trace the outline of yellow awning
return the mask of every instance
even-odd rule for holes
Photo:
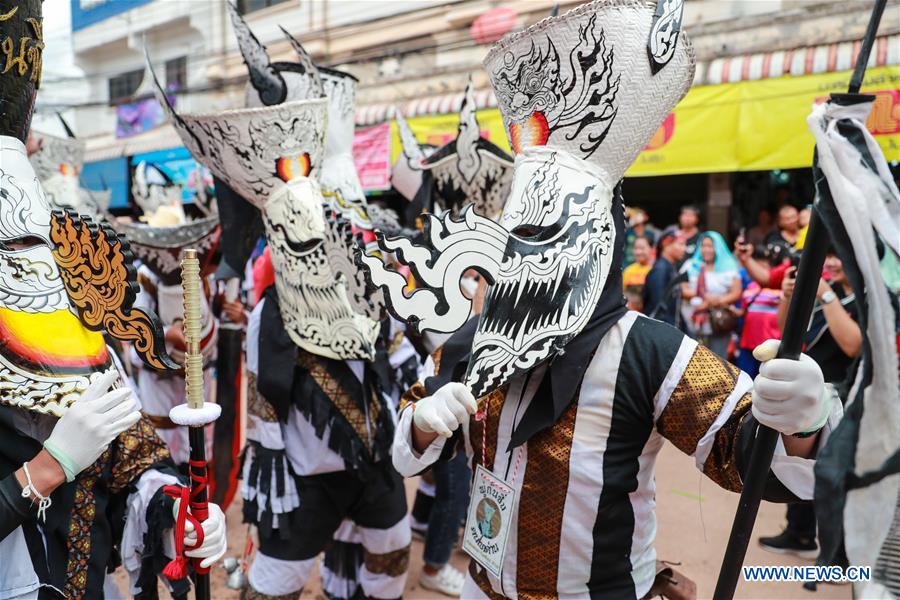
[[[847,71],[798,76],[789,76],[694,87],[671,114],[628,172],[627,176],[644,176],[798,168],[810,167],[814,144],[806,119],[814,103],[824,101],[832,92],[846,92],[851,73]],[[876,94],[877,98],[867,125],[881,146],[888,161],[900,161],[900,65],[869,68],[862,91]],[[440,145],[455,138],[458,124],[457,114],[410,117],[408,121],[419,142]],[[498,109],[487,109],[478,112],[478,120],[484,136],[508,151],[509,145]],[[395,122],[392,126],[392,162],[401,153],[401,147]]]

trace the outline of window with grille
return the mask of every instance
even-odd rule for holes
[[[240,13],[245,14],[282,3],[291,0],[238,0],[237,6]]]
[[[166,77],[166,89],[169,91],[179,91],[185,89],[187,85],[186,61],[186,57],[180,57],[178,58],[166,61],[165,65]]]
[[[144,69],[137,69],[135,70],[126,72],[113,77],[108,80],[109,92],[109,104],[114,105],[130,101],[140,85],[143,79]]]

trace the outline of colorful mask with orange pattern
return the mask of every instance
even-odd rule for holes
[[[30,126],[35,93],[40,81],[43,43],[40,0],[0,1],[0,41],[3,47],[16,48],[18,55],[8,57],[7,68],[0,72],[0,404],[61,417],[72,403],[77,402],[92,381],[113,364],[101,331],[105,331],[112,337],[133,343],[139,355],[153,367],[174,369],[178,367],[165,353],[161,327],[156,317],[132,307],[138,289],[128,245],[103,224],[95,224],[71,212],[53,211],[27,154],[25,142]],[[64,164],[78,161],[63,159]]]

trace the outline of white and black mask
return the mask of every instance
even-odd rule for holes
[[[432,212],[449,211],[456,215],[467,205],[472,204],[478,214],[492,218],[499,216],[509,193],[513,175],[513,159],[494,144],[483,138],[476,117],[476,105],[471,78],[467,86],[460,112],[460,121],[457,138],[420,161],[422,169],[430,174],[432,187],[430,205],[424,208]]]
[[[315,175],[319,171],[325,147],[326,100],[322,99],[293,101],[274,106],[227,111],[214,115],[179,115],[175,113],[157,83],[157,97],[169,112],[176,129],[192,155],[239,195],[260,209],[272,257],[280,311],[287,331],[295,345],[313,353],[334,359],[372,359],[379,325],[356,311],[348,298],[348,279],[336,270],[329,257],[328,243],[329,233],[325,218],[325,202]],[[344,247],[344,256],[351,251]]]
[[[472,346],[466,382],[479,397],[559,353],[594,316],[612,269],[622,269],[612,262],[615,248],[624,242],[617,233],[612,211],[614,187],[661,123],[687,91],[693,78],[693,54],[683,36],[669,58],[667,67],[654,74],[648,57],[647,44],[655,14],[652,7],[637,3],[622,4],[597,1],[502,40],[484,60],[516,155],[512,189],[498,224],[467,209],[458,218],[428,216],[425,247],[417,247],[405,240],[380,240],[381,248],[394,252],[411,267],[422,288],[407,297],[402,291],[403,277],[364,257],[373,283],[384,290],[391,312],[422,330],[450,334],[469,320],[470,303],[459,290],[459,279],[468,268],[478,268],[490,283]],[[621,298],[621,290],[605,290]]]
[[[77,216],[72,212],[53,211],[26,156],[25,146],[17,139],[0,136],[0,320],[0,403],[61,417],[72,403],[77,401],[93,380],[113,366],[101,330],[117,339],[133,343],[138,354],[153,368],[178,368],[165,353],[162,330],[155,316],[133,307],[137,285],[128,246],[108,227]]]
[[[87,190],[81,186],[79,177],[83,167],[85,147],[84,142],[74,137],[62,137],[34,132],[33,136],[40,140],[40,147],[29,159],[41,183],[45,196],[51,207],[62,209],[72,209],[77,213],[87,215],[96,220],[102,218],[109,204],[110,194],[108,190],[99,192]]]
[[[317,177],[328,203],[362,233],[367,243],[374,239],[366,208],[366,200],[352,157],[352,150],[355,122],[355,96],[357,79],[348,73],[315,65],[310,56],[298,41],[282,28],[296,54],[297,62],[272,62],[264,45],[260,43],[233,5],[229,4],[232,24],[244,60],[250,74],[246,92],[247,106],[272,106],[291,101],[328,98],[328,123],[323,161]]]

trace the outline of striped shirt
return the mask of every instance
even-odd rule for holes
[[[464,449],[473,464],[482,464],[517,489],[518,500],[504,558],[501,580],[472,565],[466,596],[493,597],[642,598],[650,588],[655,576],[654,540],[656,532],[654,464],[665,437],[695,459],[697,467],[721,486],[737,492],[741,489],[736,442],[743,418],[749,414],[752,383],[750,378],[674,328],[631,311],[607,332],[587,369],[577,399],[552,427],[535,435],[524,446],[507,452],[511,431],[535,397],[543,374],[540,368],[482,399],[488,415],[482,422],[472,419],[464,437]],[[420,472],[438,459],[446,440],[439,438],[420,455],[411,448],[412,411],[404,407],[393,450],[394,465],[404,476]],[[790,492],[803,499],[812,497],[812,460],[785,456],[781,443],[772,469]],[[792,472],[774,466],[787,458]],[[413,389],[410,394],[420,398],[424,391]]]

